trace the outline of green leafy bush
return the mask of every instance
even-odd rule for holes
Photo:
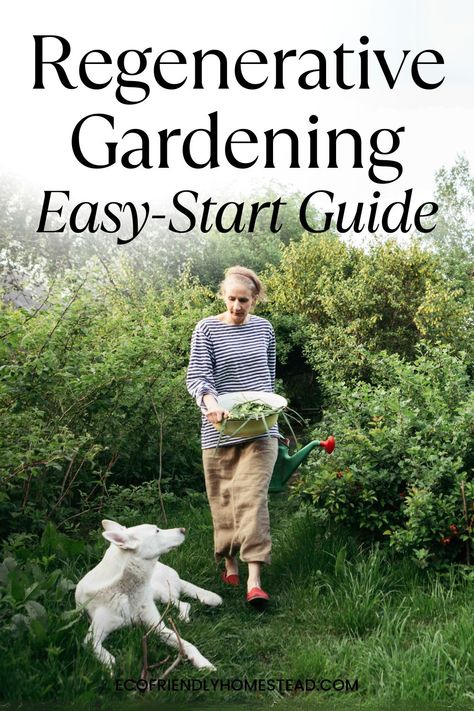
[[[160,478],[163,490],[178,493],[188,488],[202,488],[200,465],[199,410],[186,391],[185,380],[191,334],[195,323],[212,309],[211,293],[185,276],[159,293],[153,290],[142,291],[139,280],[134,280],[126,273],[106,274],[101,270],[64,279],[51,292],[46,308],[30,313],[3,304],[0,311],[0,355],[4,364],[0,371],[0,531],[41,530],[46,520],[51,519],[59,523],[76,517],[80,503],[83,509],[101,509],[111,482],[129,485]]]
[[[347,245],[336,234],[323,235],[305,235],[299,242],[291,243],[283,249],[280,265],[272,269],[268,279],[272,298],[271,308],[278,314],[300,314],[299,336],[293,336],[293,340],[302,342],[306,358],[323,385],[339,381],[355,383],[361,380],[370,380],[372,372],[372,354],[384,350],[413,359],[417,344],[423,340],[451,345],[457,351],[464,350],[473,356],[472,324],[474,315],[473,292],[458,287],[445,276],[441,260],[414,240],[405,248],[394,240],[376,241],[366,249]]]
[[[338,445],[332,457],[316,457],[308,464],[296,488],[296,494],[312,501],[321,518],[331,519],[380,538],[386,537],[397,551],[414,555],[420,562],[452,560],[469,562],[474,518],[474,398],[465,359],[445,347],[420,346],[416,357],[411,364],[397,355],[382,353],[373,357],[371,364],[376,384],[359,383],[351,388],[344,384],[334,387],[332,405],[317,430],[335,433]]]

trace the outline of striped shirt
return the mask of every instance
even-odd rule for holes
[[[201,440],[203,449],[217,446],[219,439],[219,433],[206,417],[206,408],[202,399],[205,394],[210,393],[216,397],[224,393],[246,390],[273,392],[275,384],[275,336],[273,328],[267,320],[252,314],[247,323],[236,325],[224,323],[215,316],[205,318],[198,322],[192,336],[190,358],[186,382],[189,393],[195,398],[202,413]],[[240,437],[234,438],[223,435],[220,440],[220,445],[230,445],[250,439]],[[278,428],[275,424],[269,431],[272,436],[278,436]]]

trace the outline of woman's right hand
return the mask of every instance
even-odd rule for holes
[[[206,416],[209,422],[213,424],[221,421],[225,418],[229,417],[229,412],[220,406],[219,405],[215,397],[210,393],[206,393],[203,397],[203,403],[206,408]]]
[[[214,424],[221,421],[229,416],[229,412],[216,404],[215,406],[211,406],[207,408],[206,416],[209,422]]]

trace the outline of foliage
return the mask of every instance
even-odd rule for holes
[[[377,384],[360,383],[352,387],[342,384],[333,388],[333,402],[318,430],[334,432],[338,445],[332,457],[321,457],[309,463],[296,489],[298,495],[309,499],[324,518],[348,525],[378,538],[389,537],[390,543],[397,551],[415,556],[420,563],[450,561],[470,562],[474,517],[474,399],[464,357],[447,348],[422,346],[413,362],[408,362],[397,355],[382,353],[373,357],[371,365]]]
[[[409,560],[397,560],[391,551],[374,545],[361,546],[343,530],[319,526],[312,515],[278,499],[271,502],[274,562],[265,571],[265,587],[271,595],[272,604],[263,616],[248,608],[242,587],[233,589],[221,582],[212,556],[212,529],[208,507],[189,505],[188,500],[168,509],[169,526],[186,526],[187,541],[163,559],[185,578],[223,595],[224,605],[212,609],[191,600],[191,621],[185,624],[175,618],[178,631],[217,665],[217,673],[210,678],[184,661],[169,676],[170,683],[184,686],[169,691],[153,689],[149,694],[118,693],[111,678],[83,642],[88,625],[85,613],[74,610],[73,585],[100,560],[107,546],[96,525],[84,539],[62,535],[53,526],[34,545],[15,537],[0,568],[0,686],[2,701],[13,706],[56,702],[60,707],[99,708],[129,708],[138,704],[177,708],[220,708],[227,703],[237,708],[299,709],[321,705],[321,690],[268,689],[267,680],[360,680],[352,693],[341,693],[332,688],[324,693],[323,709],[374,709],[404,699],[446,702],[460,710],[474,690],[474,663],[472,655],[472,607],[474,600],[472,582],[452,570],[447,574],[421,570]],[[117,631],[110,635],[105,646],[117,657],[116,679],[138,679],[141,662],[142,627]],[[231,685],[211,689],[211,680],[259,680],[263,690],[242,690]],[[171,652],[160,640],[151,636],[148,646],[150,664],[166,658]],[[135,492],[138,501],[146,503],[147,486]],[[160,669],[153,669],[152,678],[158,678]]]
[[[439,206],[435,229],[425,241],[429,244],[433,244],[443,256],[446,266],[446,271],[454,278],[465,284],[468,280],[474,265],[474,176],[471,175],[469,163],[465,157],[459,155],[454,165],[449,168],[443,167],[436,173],[436,182],[435,199]]]
[[[209,233],[175,236],[158,231],[116,251],[114,240],[33,238],[32,211],[24,195],[4,196],[0,185],[0,265],[9,278],[2,280],[3,300],[0,313],[0,533],[6,536],[0,574],[0,686],[10,701],[25,699],[117,703],[109,678],[82,644],[88,622],[73,607],[73,585],[104,553],[98,522],[104,516],[131,525],[148,520],[167,526],[186,526],[189,541],[167,559],[186,577],[230,597],[221,610],[196,609],[186,634],[216,661],[221,678],[300,678],[354,676],[364,679],[364,699],[398,698],[457,699],[457,706],[474,693],[472,645],[472,538],[474,518],[473,282],[471,278],[472,182],[465,161],[438,175],[439,224],[430,247],[416,239],[404,247],[391,240],[376,241],[364,249],[343,242],[336,234],[301,236],[296,213],[298,198],[289,199],[287,231],[273,235],[261,221],[254,235]],[[200,473],[199,411],[184,389],[190,334],[197,320],[220,309],[213,292],[225,268],[236,261],[266,273],[271,299],[262,313],[273,322],[277,335],[279,392],[299,394],[298,410],[310,414],[316,437],[334,432],[338,444],[334,454],[311,457],[290,501],[271,501],[274,561],[264,579],[274,602],[265,618],[256,619],[239,591],[223,590],[212,559],[212,527]],[[110,640],[123,677],[137,676],[141,630],[123,630]],[[184,664],[172,673],[179,678],[202,681],[202,674]],[[293,699],[273,693],[264,698],[287,708]],[[231,690],[218,696],[218,703],[240,700],[242,695]],[[163,700],[189,702],[191,697],[182,691]],[[151,655],[161,660],[165,650],[155,643]]]
[[[244,221],[248,224],[250,210],[248,205],[271,205],[279,197],[283,197],[278,220],[275,225],[276,232],[271,232],[270,225],[272,211],[267,208],[259,214],[253,232],[238,233],[231,231],[227,233],[217,233],[214,228],[208,235],[194,235],[194,249],[189,252],[189,264],[193,274],[197,275],[201,282],[216,290],[223,277],[225,269],[236,264],[243,264],[259,273],[271,266],[279,264],[283,246],[298,241],[303,233],[299,219],[299,209],[304,196],[299,193],[292,193],[286,197],[284,186],[275,186],[268,189],[259,191],[250,198],[246,197],[246,208],[244,212]],[[311,208],[309,219],[316,223],[317,217],[315,209]]]
[[[249,195],[242,195],[236,199],[244,204],[243,222],[249,223],[252,205],[266,206],[257,216],[252,232],[219,232],[212,226],[207,233],[196,228],[189,232],[173,234],[171,240],[168,228],[147,225],[140,236],[131,242],[117,246],[117,238],[129,239],[130,229],[124,216],[120,234],[107,235],[98,231],[92,240],[84,234],[71,232],[68,225],[59,233],[39,234],[35,231],[41,207],[38,197],[30,194],[27,188],[13,179],[0,174],[0,265],[5,269],[1,256],[4,252],[9,263],[5,273],[16,282],[25,269],[30,271],[40,265],[50,278],[62,277],[67,269],[80,270],[92,260],[100,260],[105,269],[109,264],[113,267],[124,258],[133,274],[146,288],[160,289],[181,275],[187,267],[204,284],[216,289],[226,268],[237,263],[245,264],[259,272],[280,261],[280,246],[299,238],[302,231],[299,219],[299,209],[303,196],[280,185],[256,189]],[[272,203],[280,197],[282,201],[279,217],[274,226],[275,231],[271,230]],[[208,224],[214,225],[217,206],[210,208]],[[316,211],[310,206],[308,219],[318,222]],[[236,211],[230,206],[227,213],[230,217]],[[62,215],[62,221],[67,217],[68,211],[66,207]],[[222,198],[219,205],[227,201]]]
[[[157,510],[177,496],[200,496],[203,490],[199,436],[199,411],[187,393],[184,383],[192,328],[201,317],[221,310],[214,291],[228,265],[238,262],[257,269],[267,283],[271,300],[259,311],[273,322],[277,336],[278,388],[309,421],[319,431],[342,433],[336,455],[316,467],[317,477],[306,476],[300,497],[314,500],[318,517],[344,519],[345,508],[358,512],[353,521],[364,533],[387,540],[399,551],[412,551],[424,561],[466,560],[471,530],[468,510],[461,528],[457,517],[464,504],[460,488],[463,481],[467,508],[472,500],[472,400],[468,395],[474,368],[474,286],[468,268],[472,181],[467,163],[461,160],[450,170],[438,174],[438,190],[444,217],[436,231],[437,251],[417,237],[404,246],[391,239],[360,246],[347,243],[334,233],[301,236],[298,218],[299,194],[286,197],[284,228],[272,234],[264,214],[257,222],[255,233],[192,233],[174,236],[158,229],[117,250],[114,240],[32,242],[32,209],[22,191],[1,196],[0,242],[11,246],[0,249],[0,265],[4,272],[0,327],[0,533],[39,533],[50,520],[66,531],[91,524],[115,500],[115,509],[132,515],[148,496]],[[456,426],[464,438],[454,453],[440,447],[439,442],[457,438]],[[270,202],[278,196],[275,188],[253,197],[253,202]],[[403,449],[405,429],[410,430],[410,448]]]
[[[455,349],[473,351],[473,342],[470,331],[474,315],[474,298],[464,290],[453,286],[443,272],[439,259],[414,241],[404,248],[392,240],[373,243],[367,251],[346,244],[336,236],[305,235],[299,242],[291,244],[283,250],[280,265],[272,269],[268,279],[272,295],[272,305],[277,314],[300,314],[300,337],[306,358],[323,383],[342,381],[349,383],[371,379],[371,354],[384,350],[412,358],[420,340],[451,344]]]
[[[141,295],[131,282],[125,290],[118,274],[112,282],[99,269],[94,273],[72,276],[52,292],[47,306],[32,315],[4,305],[0,316],[2,368],[0,372],[0,408],[1,412],[0,457],[3,487],[0,501],[1,523],[4,531],[20,529],[28,525],[38,530],[45,517],[73,515],[81,493],[83,506],[99,506],[106,496],[109,481],[132,483],[159,476],[161,463],[162,485],[169,490],[178,491],[184,486],[199,486],[199,411],[187,393],[184,384],[190,336],[195,322],[207,313],[211,300],[208,293],[184,276],[172,287],[165,287],[159,298],[152,290]]]

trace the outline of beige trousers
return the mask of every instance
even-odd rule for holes
[[[245,562],[255,562],[270,563],[271,539],[268,506],[268,489],[278,452],[277,437],[264,437],[233,445],[202,450],[206,489],[213,521],[215,558],[218,563],[224,557],[233,557],[239,550],[241,560]]]

